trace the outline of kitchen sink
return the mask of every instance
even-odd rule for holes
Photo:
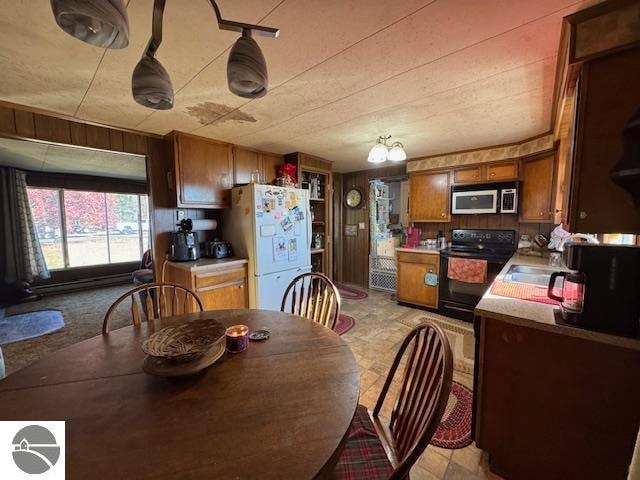
[[[529,266],[516,264],[511,266],[505,275],[502,281],[511,282],[533,284],[543,286],[548,286],[551,274],[555,270],[547,268]],[[556,287],[560,287],[562,283],[562,279],[557,279],[555,285]]]

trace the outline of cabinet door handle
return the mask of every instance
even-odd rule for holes
[[[446,213],[442,212],[444,213],[441,213],[441,217],[444,218],[446,217]]]

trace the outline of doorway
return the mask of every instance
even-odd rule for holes
[[[397,284],[396,248],[404,243],[405,230],[408,225],[408,180],[406,176],[370,180],[369,193],[370,217],[370,239],[371,243],[369,265],[369,287],[372,289],[395,293]]]

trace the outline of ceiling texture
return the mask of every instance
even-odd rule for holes
[[[402,141],[410,158],[519,141],[550,130],[556,60],[563,17],[597,2],[568,0],[218,0],[224,18],[278,27],[282,31],[277,39],[256,37],[268,62],[270,90],[264,98],[250,100],[238,97],[227,91],[226,57],[238,34],[219,30],[208,0],[169,0],[166,4],[163,41],[157,56],[172,77],[176,105],[169,111],[152,111],[135,103],[131,95],[131,74],[149,40],[153,0],[130,0],[127,6],[130,24],[130,44],[125,50],[103,50],[69,37],[55,24],[48,0],[0,0],[3,14],[0,18],[0,99],[110,125],[159,134],[177,130],[277,153],[301,151],[333,160],[335,171],[351,171],[367,168],[367,153],[379,135],[392,135],[392,141]]]

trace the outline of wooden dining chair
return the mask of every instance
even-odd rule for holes
[[[141,285],[132,289],[121,296],[111,305],[104,318],[103,322],[102,333],[107,334],[110,329],[111,318],[119,305],[129,298],[131,299],[131,313],[134,325],[140,324],[144,319],[149,320],[196,311],[204,311],[202,302],[195,292],[178,284],[166,282],[155,282]],[[140,309],[139,303],[143,306]]]
[[[332,330],[334,329],[340,314],[341,299],[337,288],[329,278],[319,273],[304,273],[294,278],[285,291],[281,305],[281,312],[290,313],[307,318]]]
[[[358,405],[345,447],[334,471],[333,478],[349,480],[364,479],[368,480],[381,479],[401,480],[409,478],[410,469],[423,453],[437,429],[446,408],[451,389],[453,369],[453,357],[447,337],[439,326],[429,321],[425,321],[410,332],[404,340],[395,358],[371,415],[364,406]],[[383,422],[379,415],[387,397],[395,397],[388,425]],[[396,379],[399,365],[406,355],[406,363],[403,374]],[[391,383],[399,379],[397,394],[388,396],[390,389],[395,390]]]

